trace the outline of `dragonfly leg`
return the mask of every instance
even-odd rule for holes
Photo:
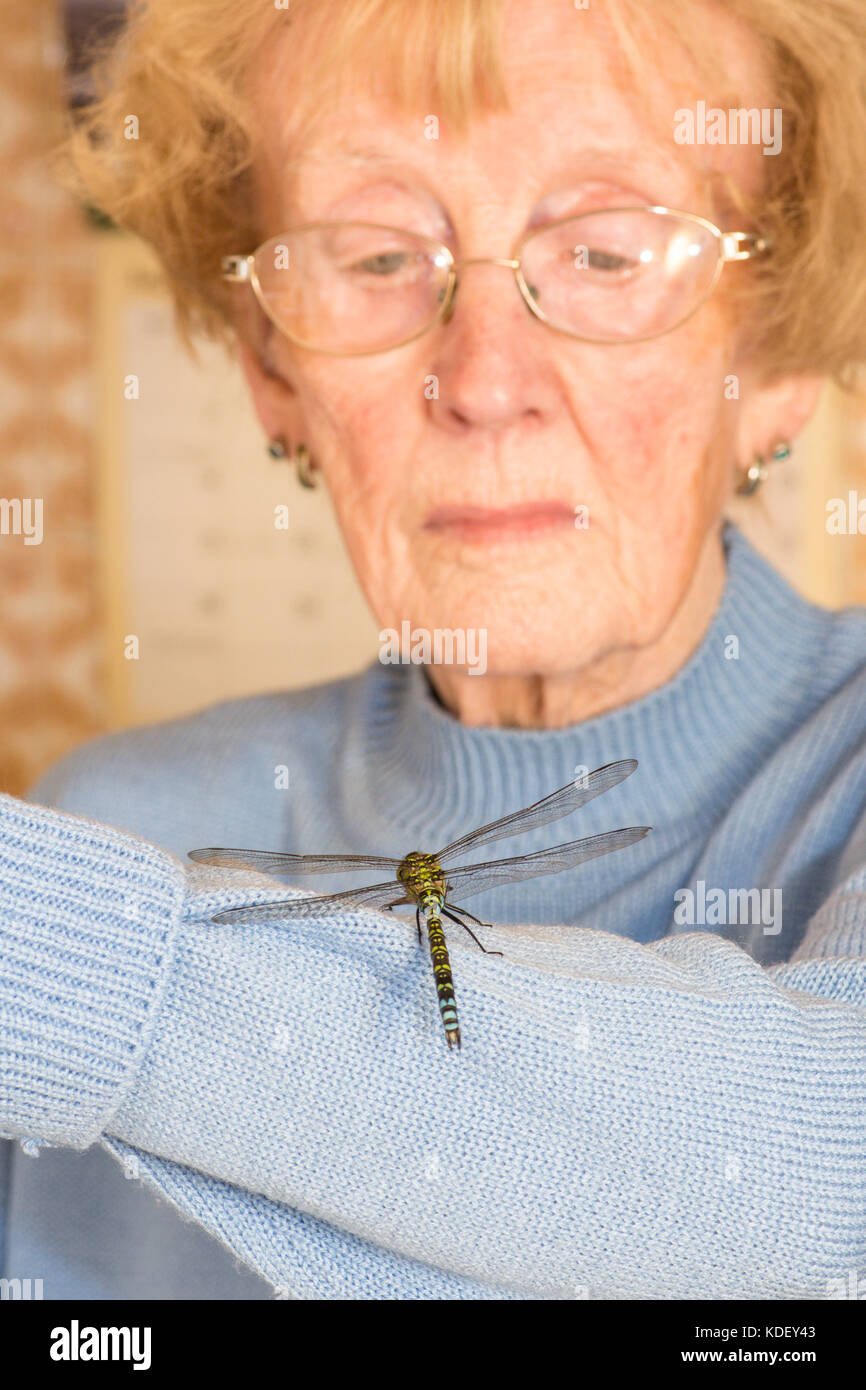
[[[492,951],[485,948],[465,922],[455,915],[455,911],[453,911],[443,905],[441,911],[452,920],[463,927],[477,944],[484,954],[504,955],[501,951]],[[463,912],[463,908],[457,908],[456,911]],[[483,923],[480,925],[493,925]],[[477,921],[478,919],[472,918]]]
[[[420,906],[416,906],[416,923],[419,945],[422,941],[422,936],[420,914],[421,911]]]
[[[464,916],[468,917],[477,924],[486,927],[492,927],[493,923],[486,922],[476,917],[467,910],[461,907],[456,907],[453,909],[459,912]]]

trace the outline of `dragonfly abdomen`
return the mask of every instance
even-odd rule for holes
[[[425,912],[428,940],[441,1017],[449,1047],[461,1047],[460,1031],[450,961],[441,921],[439,904],[435,897],[422,904]]]

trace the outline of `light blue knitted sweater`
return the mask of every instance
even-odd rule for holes
[[[96,741],[62,761],[35,789],[35,799],[152,841],[2,798],[0,810],[0,1134],[29,1142],[0,1144],[3,1275],[44,1279],[44,1297],[614,1298],[827,1297],[856,1278],[866,1293],[866,610],[830,614],[803,602],[731,526],[725,529],[729,575],[721,604],[697,651],[672,681],[635,703],[560,731],[465,728],[437,703],[420,667],[381,667],[319,688],[224,703],[194,716]],[[655,827],[642,842],[574,870],[475,897],[472,912],[499,925],[482,936],[507,959],[482,955],[457,925],[448,929],[464,1049],[450,1054],[442,1037],[430,964],[411,919],[358,911],[282,925],[210,926],[215,909],[288,895],[278,880],[178,863],[189,848],[206,845],[399,855],[411,848],[433,849],[471,828],[539,799],[587,767],[636,756],[638,772],[573,816],[496,848],[517,854],[629,823]],[[701,905],[745,903],[728,889],[764,889],[761,918],[727,925]],[[346,877],[297,881],[304,893],[347,886]],[[681,899],[687,888],[703,921],[689,921]]]

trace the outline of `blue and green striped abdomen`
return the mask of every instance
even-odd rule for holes
[[[461,1045],[460,1032],[449,956],[439,914],[439,905],[434,901],[426,911],[426,921],[429,946],[441,1017],[449,1047]]]

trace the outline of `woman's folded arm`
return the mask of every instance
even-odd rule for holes
[[[603,932],[572,930],[556,946],[515,937],[505,961],[455,943],[451,951],[465,1040],[462,1052],[450,1054],[441,1036],[429,963],[411,922],[358,911],[282,924],[213,926],[211,913],[252,897],[247,875],[184,865],[155,846],[77,817],[0,797],[2,1133],[81,1148],[104,1136],[244,1191],[208,1187],[207,1206],[226,1204],[217,1226],[230,1243],[234,1209],[303,1224],[313,1218],[392,1257],[409,1257],[453,1276],[543,1295],[591,1286],[605,1291],[762,1294],[813,1293],[866,1262],[866,871],[847,879],[817,915],[795,960],[766,970],[738,947],[710,933],[687,933],[646,946]],[[272,902],[287,891],[259,879],[255,896]],[[835,934],[845,953],[821,954]]]

